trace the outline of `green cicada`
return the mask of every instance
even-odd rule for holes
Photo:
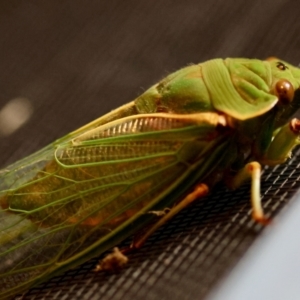
[[[274,165],[282,163],[289,157],[291,151],[298,142],[300,123],[298,119],[288,120],[300,105],[294,96],[294,91],[300,87],[300,69],[277,59],[263,61],[252,59],[231,59],[215,59],[196,65],[189,66],[169,75],[133,101],[123,106],[58,140],[41,150],[3,169],[0,174],[0,299],[8,299],[47,279],[102,253],[148,225],[132,246],[138,248],[152,232],[190,203],[207,194],[217,182],[223,180],[229,187],[236,188],[249,178],[252,184],[251,199],[254,219],[264,224],[268,221],[263,212],[260,200],[260,179],[261,165]],[[154,216],[154,211],[166,211],[161,217]]]

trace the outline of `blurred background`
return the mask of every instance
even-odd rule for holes
[[[299,7],[297,1],[271,0],[262,1],[254,0],[237,1],[229,0],[185,0],[141,1],[137,0],[83,1],[75,0],[45,1],[31,0],[23,1],[12,0],[0,2],[0,166],[3,167],[37,150],[58,138],[119,106],[132,100],[150,86],[171,72],[192,63],[198,63],[211,58],[242,57],[263,59],[270,56],[277,56],[293,64],[299,65],[300,34]],[[250,216],[249,185],[235,192],[228,192],[225,188],[214,193],[204,201],[187,210],[152,236],[140,252],[130,255],[130,263],[120,274],[110,275],[90,273],[97,259],[48,282],[28,292],[23,299],[204,299],[231,271],[242,258],[263,230],[261,226],[253,223]],[[265,171],[262,186],[265,208],[270,216],[274,216],[286,205],[298,189],[297,153],[289,164]]]

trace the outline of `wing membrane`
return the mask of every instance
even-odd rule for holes
[[[77,264],[93,255],[95,250],[103,251],[135,230],[135,223],[138,227],[149,219],[145,213],[154,207],[162,208],[177,200],[171,194],[184,182],[185,186],[177,197],[192,185],[195,180],[199,180],[210,173],[214,167],[207,160],[207,154],[220,153],[225,144],[223,136],[219,136],[214,123],[200,120],[186,116],[181,118],[156,114],[129,117],[115,121],[87,131],[83,134],[70,137],[47,147],[43,150],[7,168],[0,173],[1,188],[0,201],[0,295],[6,296],[21,291],[42,280],[57,270],[62,270],[68,265]],[[201,165],[206,166],[197,172],[197,177],[186,184],[186,179]]]

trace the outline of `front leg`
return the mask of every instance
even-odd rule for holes
[[[252,218],[256,221],[263,224],[269,224],[269,219],[265,217],[261,203],[260,189],[261,167],[260,163],[267,165],[275,165],[283,163],[291,156],[291,152],[295,146],[299,144],[300,126],[300,120],[294,118],[287,124],[282,127],[275,136],[262,159],[259,159],[259,162],[256,161],[246,164],[233,178],[229,179],[227,183],[229,187],[234,189],[237,188],[245,182],[246,180],[251,179],[251,203],[253,211],[252,214]]]
[[[252,217],[255,221],[264,225],[268,224],[271,221],[265,217],[261,203],[260,187],[261,171],[261,166],[258,162],[254,161],[247,164],[233,177],[227,182],[230,188],[236,189],[246,181],[246,180],[251,179],[251,197],[252,213]]]
[[[289,158],[291,157],[291,152],[295,146],[299,144],[300,126],[300,120],[295,118],[287,124],[283,126],[275,136],[270,145],[263,159],[259,160],[262,163],[266,165],[275,165],[283,163]]]

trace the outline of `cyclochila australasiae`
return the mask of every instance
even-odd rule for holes
[[[90,259],[113,247],[127,237],[148,226],[134,243],[132,247],[139,247],[150,234],[189,204],[206,195],[218,181],[224,180],[229,187],[237,188],[247,179],[251,180],[251,200],[254,220],[267,224],[260,202],[260,179],[261,165],[274,165],[284,163],[298,142],[300,123],[298,119],[288,120],[300,105],[293,95],[300,85],[300,69],[278,59],[262,61],[253,59],[215,59],[196,65],[192,65],[171,74],[133,101],[119,108],[58,140],[41,150],[3,169],[0,174],[0,299],[8,299],[49,278]],[[166,211],[161,217],[154,216],[153,211]]]

